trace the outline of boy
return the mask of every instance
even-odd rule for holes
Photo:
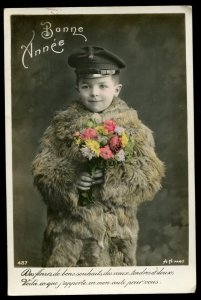
[[[100,47],[85,47],[69,56],[68,63],[75,70],[77,78],[77,89],[80,99],[70,105],[66,111],[58,112],[45,132],[41,142],[40,151],[33,162],[32,169],[35,184],[40,192],[47,206],[48,214],[47,227],[45,231],[42,250],[42,266],[47,267],[127,266],[136,265],[136,252],[138,232],[137,207],[141,202],[151,200],[160,188],[160,182],[164,174],[164,165],[157,157],[154,151],[154,143],[151,131],[138,119],[136,110],[128,107],[126,103],[118,97],[122,86],[119,82],[120,69],[125,67],[124,62],[116,55]],[[89,119],[94,119],[100,123],[110,119],[127,131],[134,140],[131,158],[103,169],[99,168],[92,174],[88,171],[88,160],[82,156],[78,146],[72,138],[73,134],[82,130]],[[81,193],[90,191],[91,200],[90,205],[84,205],[79,201]]]

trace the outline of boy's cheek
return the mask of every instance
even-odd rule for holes
[[[87,91],[82,91],[79,93],[81,97],[86,98],[89,94],[89,92]]]

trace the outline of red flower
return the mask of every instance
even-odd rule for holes
[[[121,138],[117,135],[116,135],[112,137],[109,142],[110,149],[115,153],[117,153],[121,148]]]
[[[108,130],[109,133],[113,133],[115,130],[116,126],[116,122],[112,120],[108,120],[104,122],[104,128]]]
[[[107,160],[114,157],[114,156],[112,152],[109,147],[110,146],[105,146],[101,148],[100,149],[100,156],[106,160]]]
[[[83,130],[81,134],[81,138],[85,140],[90,139],[97,139],[98,137],[96,130],[92,128],[87,128]]]

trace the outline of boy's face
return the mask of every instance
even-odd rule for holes
[[[99,112],[103,111],[107,108],[109,107],[112,102],[113,98],[118,96],[122,86],[121,84],[118,84],[113,80],[111,74],[110,76],[106,76],[98,78],[89,78],[91,79],[80,78],[77,88],[80,96],[80,99],[84,106],[88,109],[93,112]]]

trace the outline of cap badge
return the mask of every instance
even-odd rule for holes
[[[94,56],[94,54],[93,47],[89,47],[89,54],[88,58],[92,60],[93,60]]]

